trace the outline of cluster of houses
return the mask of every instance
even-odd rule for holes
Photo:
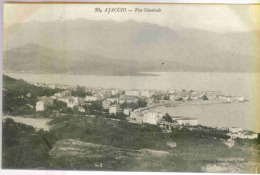
[[[72,96],[71,90],[67,90],[57,93],[50,97],[42,97],[38,98],[38,102],[36,104],[36,111],[43,111],[49,106],[53,105],[54,99],[66,103],[68,108],[72,108],[76,107],[80,112],[85,112],[85,109],[81,106],[90,104],[95,101],[102,101],[102,107],[108,110],[109,114],[116,114],[121,112],[128,116],[130,121],[138,123],[147,123],[155,125],[159,124],[162,120],[164,114],[155,111],[145,110],[140,108],[133,111],[131,108],[127,108],[121,109],[120,105],[124,103],[132,103],[136,104],[140,98],[147,99],[151,98],[155,92],[146,90],[141,91],[135,90],[126,90],[123,94],[123,91],[118,89],[113,89],[91,88],[86,88],[85,91],[92,95],[86,95],[85,98],[78,97]],[[177,125],[189,125],[193,126],[198,125],[198,120],[189,118],[177,117],[173,118]]]
[[[230,148],[234,147],[235,143],[235,139],[237,138],[244,139],[256,139],[258,138],[258,134],[252,131],[244,130],[242,128],[238,127],[230,127],[228,130],[228,134],[226,134],[230,136],[230,139],[226,140],[225,139],[223,143],[229,147]]]
[[[123,91],[119,89],[88,88],[85,88],[85,92],[89,92],[90,95],[86,95],[84,98],[72,96],[71,89],[67,90],[57,93],[50,97],[42,97],[38,98],[38,102],[36,104],[36,111],[43,111],[49,106],[53,105],[54,98],[55,99],[66,103],[68,108],[72,108],[76,107],[80,112],[85,112],[84,105],[88,105],[95,101],[102,101],[102,107],[108,110],[109,114],[116,114],[120,112],[126,114],[124,115],[129,116],[128,121],[136,123],[147,123],[155,125],[159,125],[163,128],[168,128],[169,132],[172,127],[187,125],[192,127],[198,125],[198,120],[193,118],[188,118],[176,116],[175,117],[171,117],[173,122],[168,122],[162,119],[166,115],[159,112],[153,111],[146,108],[141,108],[133,110],[133,112],[131,108],[127,108],[121,109],[120,105],[124,103],[132,103],[136,104],[140,98],[147,100],[145,101],[151,100],[153,95],[169,95],[169,100],[173,101],[181,98],[183,100],[197,100],[207,96],[207,99],[223,99],[229,101],[235,100],[238,101],[244,101],[244,97],[231,97],[223,96],[220,92],[210,91],[205,92],[189,91],[166,91],[136,90],[127,90]],[[251,131],[246,131],[239,128],[231,127],[233,128],[229,128],[229,133],[227,134],[231,136],[231,141],[226,143],[233,145],[232,138],[252,139],[256,139],[259,135]]]
[[[230,126],[228,135],[232,138],[250,139],[256,139],[258,138],[258,134],[252,131],[244,130],[242,128],[236,127],[231,127]]]
[[[155,125],[159,124],[162,127],[170,129],[171,127],[175,127],[179,125],[184,126],[182,125],[189,126],[194,126],[198,125],[198,120],[194,118],[180,117],[182,116],[171,117],[173,121],[174,122],[167,122],[163,120],[163,117],[166,115],[162,113],[150,110],[143,110],[137,109],[133,111],[132,111],[129,119],[133,122],[133,121],[137,123],[147,123]]]
[[[66,103],[68,108],[72,108],[77,107],[77,109],[81,112],[85,112],[85,109],[82,107],[85,103],[85,99],[83,98],[71,96],[71,91],[67,90],[65,91],[61,91],[63,92],[56,93],[52,96],[50,97],[46,97],[46,96],[38,98],[38,102],[36,104],[36,111],[44,111],[48,106],[52,106],[53,104],[54,99],[58,100],[56,101],[61,101],[65,103]]]
[[[238,96],[230,96],[222,95],[221,92],[217,91],[170,91],[169,94],[169,100],[174,101],[182,100],[180,101],[196,100],[194,101],[201,99],[206,100],[211,100],[218,99],[228,101],[226,102],[231,102],[235,101],[239,102],[243,102],[246,100],[242,97]]]
[[[90,95],[86,95],[85,98],[72,96],[71,90],[75,90],[73,88],[69,90],[65,90],[61,92],[57,93],[50,97],[42,97],[38,98],[38,102],[36,104],[36,111],[43,111],[49,106],[53,105],[53,100],[55,99],[66,103],[68,108],[72,108],[77,107],[81,112],[85,112],[85,109],[81,106],[91,104],[91,102],[100,101],[102,101],[102,106],[104,109],[108,109],[110,114],[115,114],[121,111],[120,106],[120,104],[122,104],[126,102],[128,103],[132,103],[136,104],[140,98],[147,98],[151,97],[151,95],[150,91],[148,91],[126,90],[124,94],[122,90],[117,89],[113,89],[93,88],[85,88],[85,92],[89,92]],[[123,113],[129,116],[131,112],[131,108],[126,108],[128,109],[123,109]]]
[[[191,91],[182,90],[178,91],[174,90],[158,91],[160,90],[126,90],[124,91],[120,89],[113,88],[109,89],[99,88],[95,88],[85,87],[85,91],[90,93],[92,95],[87,95],[85,98],[73,97],[68,98],[68,95],[63,95],[64,92],[55,94],[53,99],[56,99],[67,103],[67,106],[72,108],[75,106],[81,106],[81,103],[97,101],[102,101],[102,105],[104,109],[109,109],[110,114],[118,112],[120,110],[119,105],[126,102],[131,103],[137,103],[138,99],[142,98],[146,99],[149,104],[149,102],[154,103],[153,95],[159,96],[159,100],[178,101],[187,101],[192,100],[194,101],[204,99],[210,100],[217,99],[224,100],[230,102],[236,101],[241,102],[245,101],[244,97],[228,96],[223,95],[218,91],[197,91],[189,90]],[[64,89],[67,93],[77,88],[78,87],[71,87],[67,85],[48,84],[36,83],[31,83],[37,86],[47,87],[53,89],[57,88]],[[42,100],[42,102],[38,104],[39,106],[38,110],[42,109],[45,103],[45,107],[49,104]],[[169,98],[164,99],[165,95]],[[125,111],[128,115],[129,111]]]
[[[52,89],[59,88],[59,89],[68,90],[72,87],[68,85],[53,84],[39,83],[38,81],[37,83],[33,82],[28,82],[28,83],[38,87],[44,87]]]
[[[36,110],[37,111],[44,111],[48,106],[52,106],[53,104],[53,99],[49,97],[43,96],[45,97],[41,97],[37,99],[39,100],[36,104],[36,108],[35,106]]]

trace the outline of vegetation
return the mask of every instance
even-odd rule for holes
[[[173,121],[169,114],[167,112],[164,117],[163,115],[163,119],[168,122],[172,123]]]
[[[208,97],[205,95],[203,95],[202,98],[202,100],[208,100]]]
[[[59,89],[52,89],[44,87],[39,87],[32,85],[21,79],[17,80],[8,76],[4,75],[3,76],[3,88],[7,90],[9,92],[14,96],[17,97],[22,95],[25,96],[30,92],[32,97],[45,96],[51,96],[55,94],[56,93],[62,91]]]
[[[183,101],[183,99],[184,98],[180,97],[176,99],[174,100],[176,101]]]
[[[230,138],[230,136],[226,135],[227,133],[226,131],[222,131],[217,129],[206,127],[201,126],[197,126],[197,127],[201,127],[195,130],[190,130],[186,127],[180,128],[173,128],[171,133],[170,136],[171,137],[175,139],[186,140],[190,140],[194,141],[198,139],[205,139],[209,138],[212,139],[216,139],[220,140],[221,139],[225,139],[225,140]]]
[[[139,99],[137,102],[137,108],[142,108],[147,106],[147,101],[143,99]]]
[[[158,101],[162,99],[162,95],[158,94],[153,94],[152,96],[156,102],[157,101]]]
[[[80,116],[69,117],[68,115],[65,119],[63,116],[54,119],[49,123],[54,124],[58,124],[60,123],[59,127],[54,127],[50,132],[56,136],[61,139],[77,139],[88,142],[113,146],[124,148],[139,149],[146,148],[150,148],[162,150],[168,149],[165,143],[166,141],[163,136],[159,127],[155,125],[141,125],[129,123],[125,121],[115,121],[107,120],[101,117],[92,118],[88,117]]]
[[[146,107],[147,105],[147,104],[146,100],[142,99],[138,99],[137,103],[131,102],[132,103],[125,102],[120,105],[121,110],[122,109],[131,108],[133,110],[140,108]]]
[[[2,137],[2,168],[27,169],[31,169],[38,168],[43,169],[49,167],[49,159],[50,157],[48,153],[54,143],[56,139],[49,133],[43,130],[37,131],[31,126],[25,125],[24,124],[15,122],[13,119],[7,118],[2,123],[3,130]]]
[[[77,86],[76,89],[77,90],[72,90],[72,96],[74,96],[84,98],[88,95],[90,96],[94,95],[90,92],[86,92],[84,87]]]
[[[62,91],[59,89],[53,89],[42,87],[37,87],[28,83],[23,80],[17,80],[12,78],[5,75],[3,75],[3,113],[9,114],[12,115],[26,115],[31,114],[35,112],[34,107],[35,106],[37,101],[37,97],[42,96],[51,96],[55,94],[56,93]]]
[[[149,124],[141,125],[129,123],[125,121],[112,120],[101,117],[91,118],[91,117],[76,115],[77,116],[67,115],[57,117],[50,121],[51,128],[49,132],[45,131],[35,131],[32,127],[17,123],[10,119],[6,119],[3,123],[3,168],[18,168],[73,169],[83,170],[100,169],[93,165],[97,162],[102,162],[104,167],[101,170],[125,170],[150,171],[201,172],[203,166],[213,163],[216,165],[223,160],[229,160],[231,157],[236,162],[228,162],[228,166],[236,166],[239,160],[247,161],[249,159],[254,161],[258,161],[259,157],[254,158],[246,151],[241,150],[257,144],[260,140],[245,141],[236,141],[235,147],[230,149],[223,143],[222,139],[228,139],[224,131],[202,126],[196,126],[197,130],[191,131],[185,126],[174,128],[172,133],[164,134],[158,126]],[[103,145],[101,148],[93,146],[84,148],[80,145],[72,144],[74,140]],[[166,143],[169,142],[175,142],[177,147],[171,149]],[[70,138],[70,145],[64,145],[64,142]],[[64,151],[58,148],[71,148],[75,150],[68,150]],[[244,166],[243,172],[248,172]],[[165,152],[155,152],[152,150],[163,151]],[[77,151],[81,151],[75,155]]]
[[[164,95],[163,100],[169,100],[169,95]]]

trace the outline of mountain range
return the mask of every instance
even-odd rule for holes
[[[137,75],[140,72],[146,72],[167,71],[174,72],[178,71],[193,72],[259,72],[260,66],[258,59],[257,47],[259,31],[244,32],[238,33],[217,33],[195,29],[175,29],[150,23],[138,22],[132,20],[120,22],[110,20],[106,21],[98,21],[82,19],[77,20],[72,20],[45,22],[39,22],[35,21],[22,24],[16,24],[4,29],[4,70],[9,71],[64,73],[97,74]]]

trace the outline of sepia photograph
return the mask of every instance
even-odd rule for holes
[[[9,2],[4,4],[3,20],[2,101],[2,141],[1,168],[11,170],[62,170],[87,171],[160,172],[219,173],[239,173],[256,174],[260,173],[260,91],[260,5],[246,4],[241,5],[219,4],[105,3],[68,3],[64,2],[34,3]]]

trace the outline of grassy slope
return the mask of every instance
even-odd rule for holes
[[[236,143],[236,147],[230,148],[223,144],[223,141],[210,135],[205,135],[205,137],[199,137],[191,132],[185,130],[175,131],[177,134],[163,135],[157,126],[147,125],[138,125],[125,122],[120,122],[108,119],[83,117],[75,117],[64,121],[60,121],[54,126],[50,132],[57,136],[60,140],[54,145],[54,149],[51,151],[52,159],[52,164],[55,169],[104,170],[147,171],[164,171],[187,172],[215,171],[220,172],[235,172],[239,173],[244,172],[254,172],[249,167],[253,165],[248,163],[249,160],[256,162],[258,161],[252,157],[256,152],[244,151],[242,149],[250,147],[248,143],[244,144]],[[177,147],[172,149],[166,146],[166,141],[173,141],[177,143]],[[96,162],[102,162],[104,167],[100,168],[94,166]],[[97,144],[103,149],[99,149],[91,143]],[[72,144],[79,141],[83,144]],[[155,150],[160,152],[147,151],[149,150]],[[216,166],[212,170],[212,165]],[[232,160],[227,162],[225,160]]]

